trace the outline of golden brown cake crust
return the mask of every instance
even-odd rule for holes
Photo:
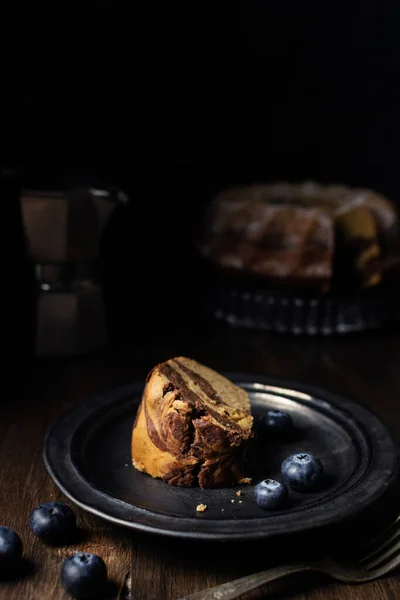
[[[173,485],[190,486],[198,483],[202,487],[226,487],[237,483],[243,476],[241,465],[245,443],[251,437],[252,420],[249,401],[247,393],[214,371],[188,358],[178,357],[156,366],[149,374],[132,432],[132,462],[136,468]]]

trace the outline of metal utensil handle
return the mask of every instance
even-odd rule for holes
[[[253,590],[269,582],[298,572],[318,570],[317,567],[309,563],[293,563],[295,564],[281,566],[246,576],[218,586],[189,595],[181,600],[233,600],[239,597],[243,594]]]

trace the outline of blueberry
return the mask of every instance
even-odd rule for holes
[[[22,557],[23,549],[22,542],[19,536],[11,529],[4,526],[0,526],[0,567],[15,565]]]
[[[322,464],[319,459],[308,453],[297,453],[288,457],[281,465],[281,471],[285,481],[289,485],[297,491],[311,491],[317,489],[321,484],[324,472]]]
[[[76,518],[74,513],[69,506],[58,502],[49,502],[40,505],[33,510],[30,516],[29,523],[33,533],[45,542],[54,544],[59,543],[61,544],[71,539],[76,529]]]
[[[270,510],[281,508],[285,503],[288,497],[288,490],[286,486],[280,482],[270,479],[266,479],[255,486],[254,492],[257,504],[264,509],[272,509]]]
[[[293,424],[292,417],[287,413],[277,410],[269,410],[262,420],[263,426],[267,431],[272,432],[279,434],[287,434],[291,432],[293,428]]]
[[[107,568],[102,558],[94,554],[83,552],[79,552],[65,559],[61,567],[61,583],[65,590],[73,597],[79,600],[99,597],[107,584]]]

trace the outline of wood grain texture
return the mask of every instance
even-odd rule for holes
[[[175,332],[164,331],[151,336],[151,343],[136,339],[129,348],[63,361],[38,363],[25,381],[6,390],[0,404],[0,524],[11,526],[21,535],[24,545],[25,567],[18,581],[0,581],[0,598],[7,600],[66,600],[68,596],[63,591],[59,582],[59,571],[63,558],[82,548],[97,553],[106,561],[112,582],[108,597],[129,600],[129,590],[124,584],[130,575],[131,598],[146,600],[175,600],[191,593],[273,565],[278,560],[273,548],[265,545],[227,545],[187,542],[128,532],[110,525],[76,508],[81,537],[74,545],[60,548],[44,546],[28,529],[29,512],[40,502],[63,499],[45,471],[42,458],[42,447],[47,431],[62,413],[96,393],[144,377],[154,364],[174,355],[188,355],[218,370],[259,372],[309,383],[349,396],[369,406],[392,427],[397,436],[400,432],[400,333],[376,333],[338,339],[315,340],[273,336],[257,332],[234,331],[223,328]],[[286,598],[301,600],[387,600],[400,598],[400,580],[394,575],[379,581],[357,586],[347,586],[317,575],[303,575],[272,584],[245,597],[253,600]]]

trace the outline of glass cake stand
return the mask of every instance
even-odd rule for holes
[[[202,306],[207,315],[219,321],[225,322],[234,327],[259,329],[281,333],[288,333],[298,335],[322,335],[345,334],[382,328],[400,323],[400,282],[386,282],[368,290],[331,292],[325,294],[312,291],[272,287],[260,283],[248,282],[207,272],[204,276],[204,282],[202,298]]]

